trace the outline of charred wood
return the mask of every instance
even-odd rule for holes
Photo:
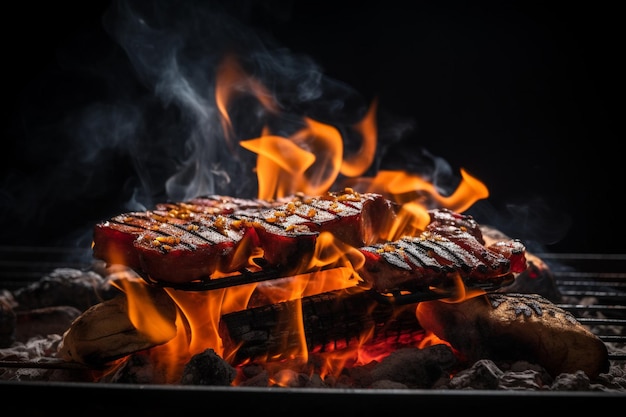
[[[364,335],[371,335],[366,343],[374,343],[389,340],[398,340],[407,335],[424,333],[415,316],[416,304],[397,306],[380,302],[371,292],[360,289],[348,289],[325,293],[296,300],[254,308],[227,314],[222,317],[219,330],[224,344],[226,357],[235,354],[231,363],[238,364],[245,360],[263,357],[281,358],[288,352],[296,351],[301,343],[298,332],[294,331],[294,318],[299,317],[301,312],[307,349],[312,352],[331,351],[344,348],[358,341]]]

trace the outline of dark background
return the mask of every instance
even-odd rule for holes
[[[292,51],[310,56],[329,76],[349,84],[369,99],[376,97],[389,129],[389,120],[408,121],[413,128],[397,145],[402,151],[423,148],[447,161],[456,173],[462,167],[487,185],[491,194],[487,203],[475,208],[479,222],[493,223],[509,234],[555,252],[626,253],[621,205],[625,177],[620,144],[623,134],[621,103],[623,99],[623,25],[615,2],[574,3],[558,2],[354,2],[236,2],[229,5],[247,25],[269,34]],[[94,44],[89,50],[105,62],[109,53],[119,59],[119,53],[102,29],[101,19],[109,1],[67,3],[15,4],[3,27],[4,80],[5,84],[0,207],[4,245],[34,245],[86,243],[77,236],[97,220],[120,211],[125,198],[118,185],[133,172],[117,154],[101,155],[90,170],[82,167],[54,180],[56,187],[40,188],[65,156],[71,164],[72,150],[60,151],[66,145],[53,129],[64,114],[64,99],[76,106],[85,94],[85,72],[62,66],[76,41]]]

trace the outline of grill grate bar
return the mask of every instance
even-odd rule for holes
[[[625,345],[626,341],[626,254],[542,254],[537,255],[550,266],[557,287],[564,301],[559,307],[573,314],[580,323],[590,328],[607,346],[609,353],[609,360],[614,363],[626,361]],[[595,297],[591,305],[581,304],[581,299]]]
[[[553,274],[556,278],[564,277],[567,278],[576,278],[576,283],[578,283],[581,279],[590,278],[595,282],[602,280],[606,280],[613,281],[616,283],[621,284],[620,281],[626,279],[626,273],[620,272],[597,272],[569,271],[566,272],[562,271],[554,271]]]
[[[606,287],[607,284],[614,288],[622,288],[626,289],[626,274],[620,280],[610,281],[603,281],[601,275],[596,273],[592,276],[596,279],[592,280],[574,280],[568,281],[556,280],[556,284],[563,287],[567,286],[582,287],[580,286],[593,287]]]
[[[626,254],[613,254],[591,253],[536,253],[535,255],[544,260],[552,260],[564,262],[581,261],[599,261],[603,262],[612,261],[622,261],[626,262]]]
[[[599,291],[577,290],[560,290],[562,295],[578,297],[592,297],[590,296],[601,298],[615,298],[620,299],[626,301],[626,294],[618,292]]]
[[[609,325],[626,326],[626,319],[615,319],[595,318],[591,318],[581,317],[577,319],[581,324],[588,325]]]
[[[607,311],[626,312],[626,306],[622,305],[592,305],[570,304],[558,304],[559,307],[565,310],[578,312],[579,311]]]
[[[598,337],[604,341],[607,342],[618,343],[622,343],[626,342],[626,336],[612,335],[599,335]]]
[[[90,248],[75,247],[4,246],[0,245],[0,281],[3,289],[14,290],[30,284],[37,281],[57,268],[65,268],[86,269],[92,266],[93,260]]]

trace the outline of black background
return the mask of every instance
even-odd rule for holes
[[[413,122],[414,130],[401,142],[402,150],[420,146],[445,159],[456,172],[462,167],[489,186],[488,209],[478,210],[476,216],[493,215],[494,223],[510,234],[543,245],[552,252],[626,253],[621,211],[625,177],[620,144],[623,134],[621,103],[623,99],[623,25],[615,2],[372,2],[229,2],[234,11],[241,4],[241,18],[252,27],[268,33],[292,51],[311,56],[329,76],[351,85],[366,97],[379,99],[380,112]],[[41,144],[42,134],[32,138],[29,127],[35,113],[37,125],[54,124],[64,106],[47,101],[50,89],[58,96],[65,84],[41,87],[50,72],[63,73],[57,54],[77,39],[93,43],[94,54],[110,41],[102,30],[101,17],[110,4],[106,1],[68,2],[16,3],[2,28],[5,85],[2,184],[0,210],[5,244],[67,244],[67,235],[90,226],[95,220],[119,211],[123,200],[116,187],[130,171],[108,154],[105,179],[91,181],[100,191],[82,190],[84,176],[97,175],[99,171],[75,171],[60,180],[63,186],[42,195],[27,188],[49,174],[55,163],[39,155],[34,159],[32,148],[55,149],[50,158],[60,158],[63,142]],[[73,87],[80,88],[81,74],[68,70],[61,80],[77,80]],[[14,191],[19,177],[28,178],[19,194]]]

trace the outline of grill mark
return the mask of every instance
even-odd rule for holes
[[[457,232],[457,233],[450,236],[451,241],[452,240],[469,253],[472,253],[485,266],[478,271],[486,273],[490,269],[494,271],[503,270],[509,267],[511,261],[501,254],[500,254],[485,247],[475,240],[471,234],[467,234],[467,232],[462,232],[462,234]]]
[[[412,271],[413,269],[409,263],[407,263],[405,257],[398,252],[394,251],[389,252],[385,251],[381,255],[385,260],[387,262],[390,264],[408,271]]]
[[[332,200],[316,200],[305,203],[303,202],[289,215],[294,215],[308,223],[319,227],[328,222],[332,222],[345,217],[356,214],[354,207]],[[288,213],[291,211],[287,209],[287,205],[282,205],[275,208],[274,211],[283,211]],[[325,201],[330,201],[330,204],[336,203],[338,210],[333,210],[329,207],[326,207]],[[331,217],[325,219],[323,218],[316,221],[316,217],[322,217],[318,212],[322,212]],[[307,214],[311,210],[315,210],[316,213],[311,217]],[[278,222],[276,223],[269,223],[275,226],[281,224]],[[291,224],[290,222],[286,222],[287,226]],[[300,225],[304,223],[296,223]]]
[[[298,231],[295,229],[289,232],[286,228],[292,226],[305,225],[307,224],[295,224],[287,222],[278,221],[274,222],[267,221],[265,217],[260,213],[258,215],[247,213],[244,214],[240,213],[235,213],[229,216],[230,219],[247,221],[259,224],[260,228],[270,233],[273,233],[284,236],[304,236],[318,233],[309,229],[309,232]]]
[[[428,255],[426,249],[415,244],[414,239],[408,238],[398,241],[398,246],[402,248],[411,259],[416,261],[415,264],[422,267],[431,269],[436,271],[440,271],[446,269],[445,266],[441,265],[436,259]]]
[[[207,243],[212,244],[217,244],[221,242],[210,239],[206,236],[197,231],[189,230],[187,228],[189,224],[196,224],[191,222],[186,225],[173,223],[166,223],[169,225],[177,228],[183,232],[183,233],[187,233],[192,235]],[[225,236],[213,226],[204,224],[202,226],[207,227],[205,228],[210,229],[216,233]],[[230,237],[226,236],[227,239],[232,240]],[[181,235],[181,240],[183,237]]]
[[[121,221],[114,219],[110,219],[109,221],[120,225],[127,226],[131,226],[139,228],[148,232],[154,233],[164,237],[180,237],[164,231],[160,228],[156,229],[142,223],[149,221],[156,221],[157,223],[155,224],[166,224],[147,217],[142,216],[135,213],[129,213],[123,216],[126,218],[131,217],[141,222],[140,224],[132,223]],[[183,241],[181,236],[180,244],[186,247],[191,250],[195,249],[197,245],[187,242]],[[167,223],[168,225],[176,227],[178,225]],[[191,233],[186,230],[182,230],[188,233]],[[202,235],[197,237],[202,238]],[[210,243],[210,241],[206,241]]]
[[[327,222],[332,222],[351,215],[357,215],[365,200],[355,201],[346,200],[344,201],[315,199],[298,207],[293,214],[311,224],[320,226]],[[302,223],[280,222],[269,222],[263,214],[273,211],[287,211],[287,203],[272,208],[258,205],[258,213],[256,207],[244,209],[239,212],[221,213],[229,219],[244,219],[254,221],[261,224],[263,229],[281,231],[285,234],[292,234],[286,229],[292,225],[297,225]],[[236,201],[223,201],[212,196],[205,196],[188,205],[190,206],[205,207],[229,211],[227,205],[233,206]],[[186,226],[168,222],[168,223],[209,243],[215,244],[220,242],[213,241],[194,231],[186,229]],[[216,213],[208,213],[201,210],[192,210],[194,216],[201,222],[207,221],[211,222],[212,217]],[[315,215],[311,217],[305,213],[311,209],[325,213],[330,217],[329,219],[315,220]],[[222,234],[219,229],[209,224],[201,223],[218,234]],[[163,206],[171,208],[185,209],[179,204],[175,203]],[[207,200],[215,203],[215,207],[211,204],[197,204],[202,200]],[[142,220],[143,218],[132,213],[134,217]],[[337,209],[333,210],[330,206],[335,204]],[[297,235],[302,233],[294,233]]]
[[[361,248],[361,249],[375,254],[380,256],[388,263],[399,268],[404,270],[411,271],[412,270],[411,265],[409,265],[403,255],[401,255],[399,251],[384,251],[384,245],[374,245]]]
[[[130,224],[130,226],[136,227],[144,230],[148,232],[154,233],[164,237],[177,237],[163,231],[159,229],[156,230],[149,227],[143,226],[145,225]],[[190,244],[181,240],[179,244],[184,246],[191,250],[195,249],[195,245]],[[111,218],[109,221],[117,224],[125,226],[129,226],[129,224],[125,222],[118,221]],[[168,252],[164,248],[158,247],[153,248],[158,249],[162,252]],[[140,219],[142,219],[139,217],[127,215],[127,217],[134,217]],[[139,236],[136,236],[135,243],[139,238]]]
[[[184,242],[183,240],[187,235],[191,235],[206,243],[213,245],[217,245],[221,243],[228,242],[236,243],[240,240],[233,238],[227,234],[221,233],[224,229],[216,227],[214,223],[213,216],[207,215],[209,216],[198,216],[199,218],[193,221],[183,223],[169,222],[161,222],[166,225],[177,228],[183,232],[183,236],[179,236],[182,241],[180,242],[195,248],[196,244],[189,242]],[[213,232],[219,238],[213,239],[199,231],[188,229],[189,225],[197,225]],[[225,217],[231,220],[231,217]],[[228,224],[226,228],[231,227]]]
[[[447,264],[437,261],[441,264],[442,268],[448,271],[454,271],[455,267],[460,267],[459,262],[454,255],[449,253],[445,248],[437,244],[431,240],[419,237],[415,239],[412,239],[412,243],[419,247],[425,251],[425,256],[433,258],[436,256],[451,263]],[[431,252],[435,255],[430,255]]]
[[[140,224],[130,223],[124,221],[116,220],[116,218],[114,218],[107,220],[111,223],[117,224],[123,226],[130,227],[134,227],[148,231],[150,231],[162,234],[163,236],[167,236],[167,234],[158,231],[151,228],[144,224]],[[145,220],[145,218],[140,217],[142,216],[137,216],[133,214],[125,214],[124,216],[125,218],[132,217],[139,220]]]
[[[457,260],[463,271],[469,272],[474,268],[481,272],[485,272],[487,268],[484,263],[457,243],[451,240],[441,240],[437,239],[434,243],[440,246],[449,252]]]

